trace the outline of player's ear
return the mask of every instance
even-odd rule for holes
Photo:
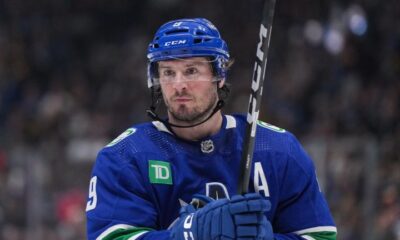
[[[222,88],[223,87],[225,83],[225,79],[223,79],[219,81],[218,84],[218,88]]]

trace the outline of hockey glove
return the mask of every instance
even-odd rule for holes
[[[230,211],[234,218],[236,229],[236,233],[237,239],[246,239],[269,240],[273,240],[273,232],[272,227],[270,223],[267,219],[264,213],[270,210],[271,206],[270,202],[257,193],[250,193],[243,196],[241,195],[236,195],[231,198],[230,203]]]
[[[258,194],[248,194],[244,196],[234,196],[232,200],[224,199],[209,202],[203,207],[197,210],[191,204],[181,208],[179,221],[171,227],[171,238],[177,240],[211,240],[234,239],[249,239],[272,240],[272,229],[264,214],[270,207],[270,203]]]

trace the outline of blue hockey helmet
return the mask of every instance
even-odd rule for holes
[[[220,34],[216,27],[208,20],[203,18],[195,18],[191,19],[181,19],[170,21],[161,26],[156,33],[153,41],[149,44],[148,49],[147,57],[149,61],[148,66],[148,88],[152,87],[156,84],[158,84],[156,76],[157,76],[156,62],[166,60],[194,57],[210,57],[215,72],[218,78],[225,78],[227,69],[226,64],[229,59],[229,54],[226,42],[222,39]]]

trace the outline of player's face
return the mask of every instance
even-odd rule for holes
[[[209,116],[213,109],[218,99],[216,80],[212,72],[212,68],[210,63],[205,57],[195,57],[175,60],[162,61],[158,63],[159,78],[164,100],[168,110],[170,119],[180,122],[184,122],[192,124],[197,123]]]

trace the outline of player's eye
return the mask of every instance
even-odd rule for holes
[[[169,69],[166,69],[162,71],[161,75],[165,77],[173,77],[175,75],[174,71],[173,71]]]
[[[191,68],[187,68],[185,71],[185,76],[189,78],[194,78],[198,76],[199,72],[199,70],[198,69],[194,67],[189,67]]]

